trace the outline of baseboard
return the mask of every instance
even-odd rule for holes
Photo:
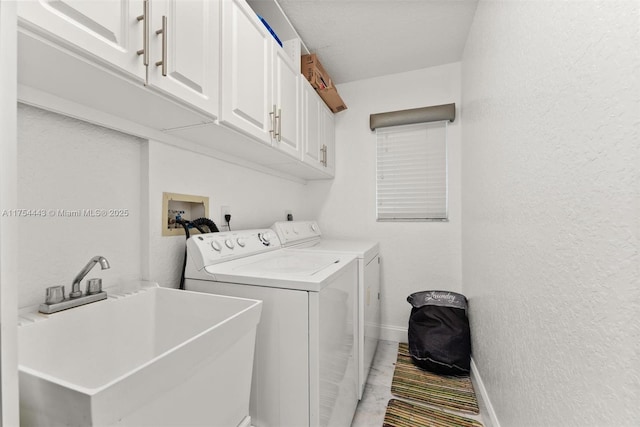
[[[380,340],[390,341],[397,342],[407,342],[408,328],[404,328],[390,325],[379,325],[380,333]]]
[[[494,409],[492,405],[488,394],[477,367],[473,358],[471,360],[471,379],[477,394],[479,404],[484,426],[487,427],[501,427]]]

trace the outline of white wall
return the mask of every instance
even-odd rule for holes
[[[149,218],[149,278],[165,286],[177,287],[181,275],[185,244],[184,236],[166,237],[161,236],[161,205],[163,192],[190,194],[209,197],[209,215],[221,231],[225,231],[221,218],[221,205],[229,206],[232,212],[231,229],[234,230],[270,227],[275,221],[286,220],[285,210],[292,210],[295,219],[309,219],[314,217],[310,205],[305,202],[308,189],[306,185],[268,175],[153,141],[149,141],[149,204],[151,208]]]
[[[463,290],[470,299],[473,353],[499,421],[504,426],[628,426],[640,424],[639,346],[640,218],[640,33],[640,3],[634,1],[528,2],[480,1],[463,57],[462,114],[464,119],[462,160]]]
[[[140,279],[141,263],[141,164],[145,141],[137,138],[25,105],[18,106],[18,208],[45,210],[46,216],[21,217],[17,219],[20,232],[18,259],[19,307],[25,307],[44,302],[46,286],[64,285],[67,293],[75,276],[94,255],[101,255],[107,258],[112,267],[102,272],[97,265],[86,278],[101,277],[105,287],[120,285],[127,281]],[[49,211],[85,209],[121,209],[129,209],[128,217],[65,217]]]
[[[43,302],[46,286],[65,285],[68,293],[73,278],[93,255],[103,255],[110,261],[111,269],[102,271],[96,266],[87,277],[102,277],[105,288],[122,286],[142,278],[158,282],[163,286],[178,287],[186,243],[183,236],[161,237],[162,191],[207,196],[210,200],[210,216],[221,229],[220,205],[229,205],[232,210],[232,229],[270,227],[273,222],[285,219],[285,210],[292,210],[297,220],[313,218],[311,205],[306,200],[307,185],[283,179],[153,141],[146,141],[101,127],[25,105],[20,105],[18,113],[18,207],[28,209],[45,209],[47,216],[20,217],[15,221],[20,229],[20,238],[17,250],[19,307],[26,308]],[[104,209],[128,209],[128,217],[64,217],[49,210]]]
[[[382,255],[382,320],[384,337],[406,340],[406,331],[410,307],[405,298],[412,292],[431,289],[461,291],[460,190],[460,120],[456,119],[448,128],[449,182],[449,222],[376,222],[375,187],[376,183],[375,166],[376,138],[369,128],[369,114],[450,103],[460,104],[460,63],[446,65],[339,85],[338,90],[349,109],[336,115],[336,175],[334,181],[310,183],[314,200],[322,203],[318,216],[320,227],[326,235],[349,237],[379,241]]]

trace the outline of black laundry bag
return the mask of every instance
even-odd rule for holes
[[[467,301],[465,296],[457,293],[445,291],[423,291],[414,293],[408,296],[407,300],[412,306],[409,322],[408,335],[409,352],[415,364],[422,368],[438,374],[462,376],[469,375],[471,347],[469,321],[466,313]]]

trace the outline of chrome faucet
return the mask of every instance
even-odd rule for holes
[[[104,300],[107,298],[106,292],[102,291],[102,280],[97,278],[88,280],[85,295],[80,291],[80,284],[82,280],[96,264],[100,264],[103,270],[110,268],[109,262],[103,256],[95,256],[90,260],[74,279],[72,285],[72,289],[67,299],[65,293],[64,286],[54,286],[47,288],[45,303],[40,304],[39,311],[45,314],[51,314],[60,311],[94,302]]]
[[[109,269],[110,267],[109,263],[106,258],[100,256],[96,256],[92,258],[78,274],[75,278],[72,284],[72,288],[69,294],[69,298],[77,298],[83,295],[80,289],[80,284],[82,280],[97,263],[100,263],[102,270]]]

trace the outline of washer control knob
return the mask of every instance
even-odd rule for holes
[[[245,239],[241,237],[238,237],[236,240],[237,244],[241,247],[245,247],[246,243]]]
[[[266,246],[269,246],[270,244],[271,237],[269,233],[258,233],[258,237],[262,244]]]
[[[225,244],[229,249],[233,249],[234,247],[234,243],[232,239],[227,239],[225,240]]]
[[[211,246],[215,251],[220,252],[222,250],[222,246],[221,245],[218,241],[215,240],[211,242]]]

